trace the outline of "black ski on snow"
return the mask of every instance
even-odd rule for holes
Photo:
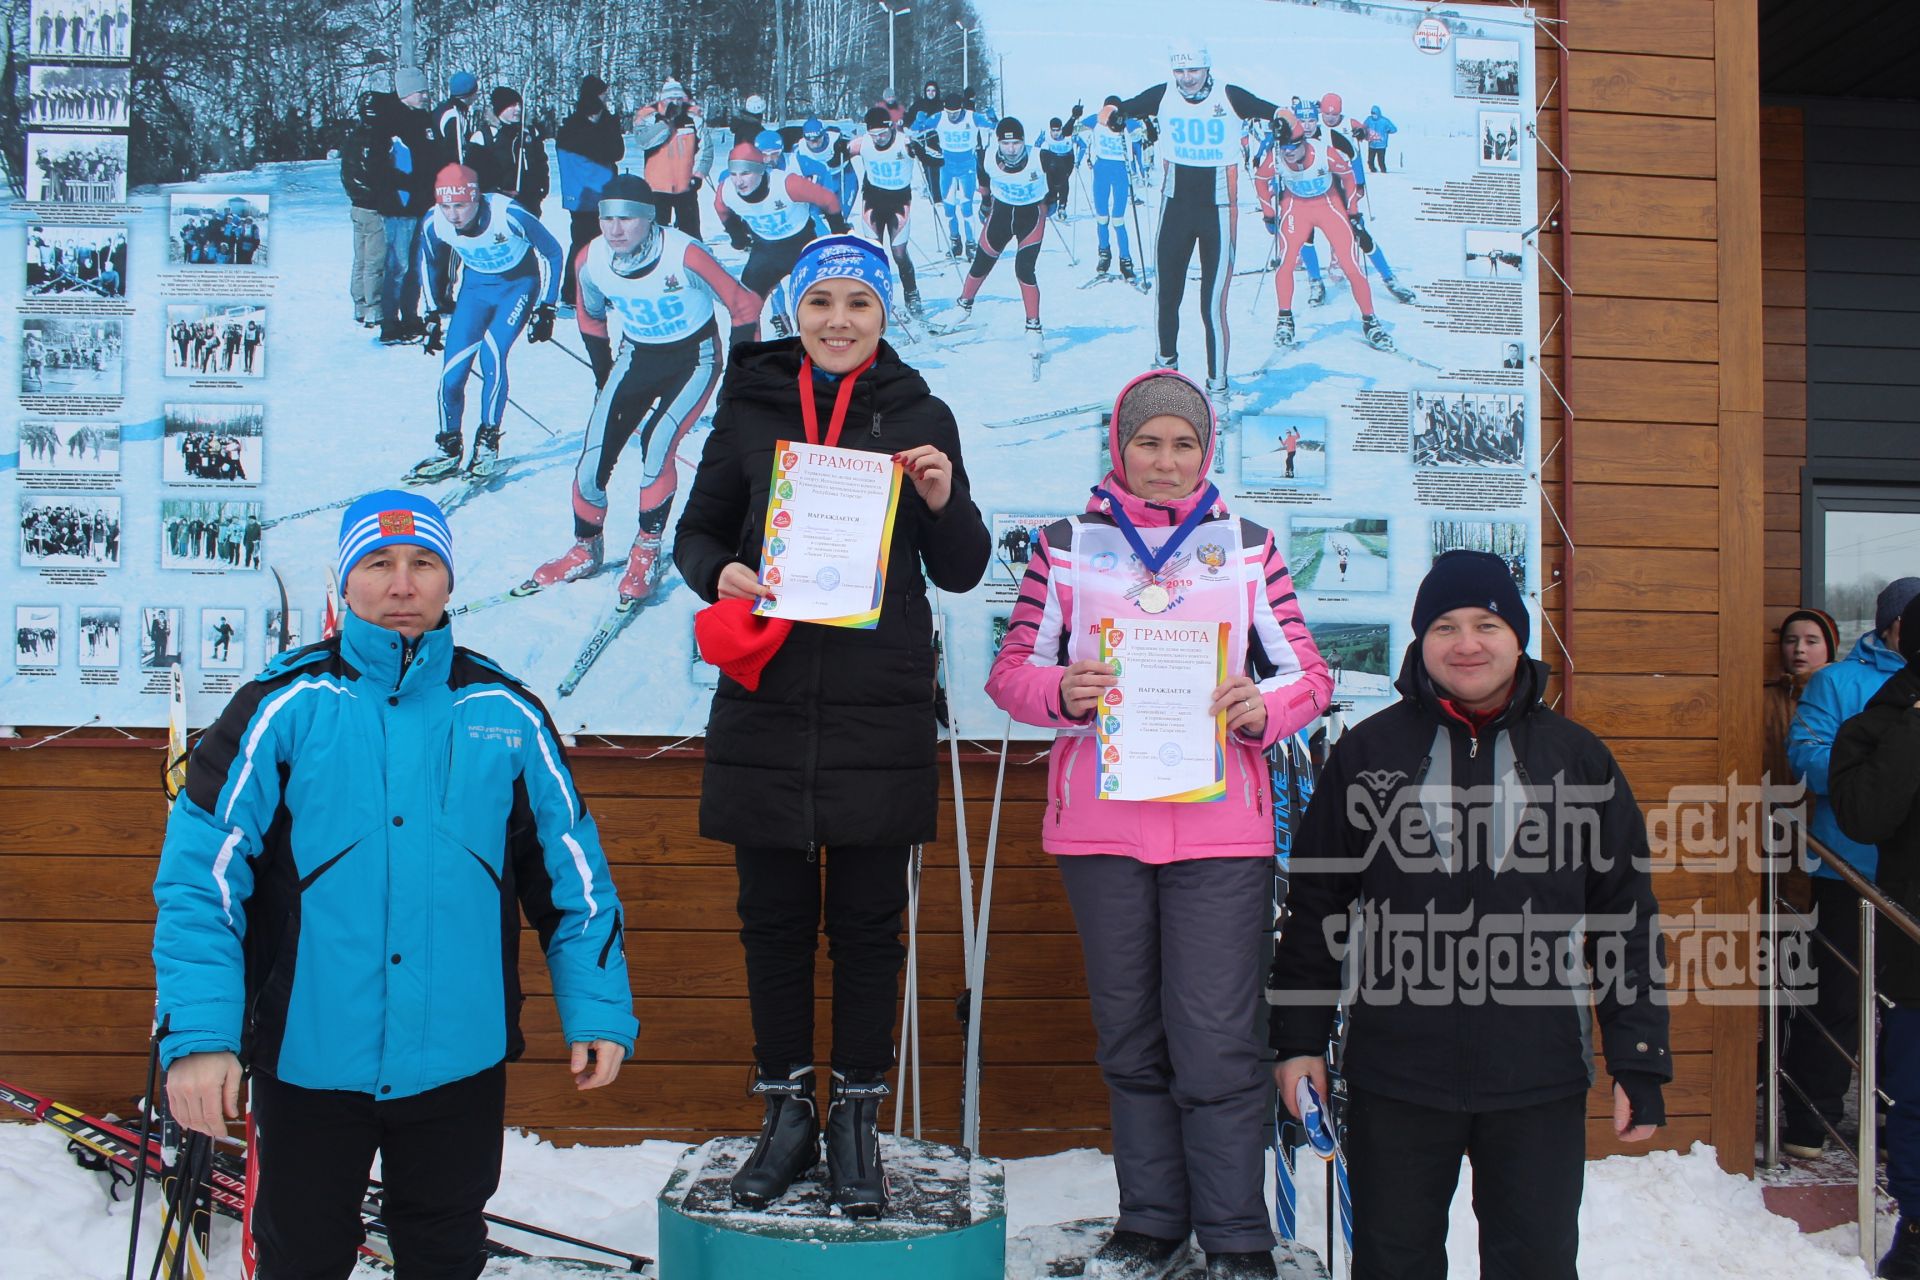
[[[106,1164],[131,1173],[140,1164],[148,1177],[163,1182],[175,1176],[158,1131],[149,1136],[142,1161],[139,1135],[130,1129],[0,1080],[0,1101],[65,1133],[81,1166],[100,1171]],[[596,1251],[621,1260],[625,1265],[535,1255],[489,1238],[483,1246],[489,1257],[536,1260],[544,1266],[575,1272],[597,1274],[651,1274],[652,1259],[488,1213],[486,1220],[501,1226]],[[230,1147],[214,1149],[208,1179],[208,1197],[213,1211],[239,1221],[244,1215],[247,1169],[244,1152]],[[366,1261],[391,1270],[393,1260],[386,1244],[384,1221],[384,1187],[371,1181],[361,1208],[369,1238],[360,1251]]]

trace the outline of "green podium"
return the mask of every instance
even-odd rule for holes
[[[728,1186],[733,1173],[752,1150],[753,1138],[716,1138],[684,1155],[658,1197],[660,1280],[929,1280],[1002,1280],[1006,1273],[1006,1227],[1003,1172],[999,1163],[947,1145],[881,1136],[890,1204],[881,1219],[849,1219],[830,1213],[826,1200],[824,1163],[775,1204],[760,1212],[734,1208]]]

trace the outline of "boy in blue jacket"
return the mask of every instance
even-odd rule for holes
[[[392,490],[363,496],[344,515],[338,569],[348,610],[340,635],[281,656],[240,691],[198,743],[170,818],[154,889],[161,1048],[171,1112],[185,1128],[219,1137],[237,1116],[242,1069],[252,1075],[254,1230],[263,1277],[344,1280],[363,1237],[360,1207],[374,1153],[381,1155],[390,1242],[402,1275],[471,1280],[484,1266],[482,1210],[499,1181],[507,1061],[520,1056],[518,956],[522,907],[542,940],[578,1089],[611,1084],[636,1037],[618,902],[592,819],[574,785],[558,736],[538,699],[486,658],[454,645],[444,610],[454,582],[450,534],[440,508],[420,495]]]

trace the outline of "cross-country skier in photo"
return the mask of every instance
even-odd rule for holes
[[[912,119],[906,123],[909,133],[921,147],[921,160],[930,199],[938,200],[942,185],[942,173],[944,154],[936,129],[937,123],[943,112],[943,99],[938,82],[927,81],[914,105]]]
[[[834,195],[840,202],[843,213],[851,208],[857,193],[858,179],[849,161],[847,141],[837,131],[830,131],[818,117],[809,117],[801,127],[801,136],[790,155],[793,169]],[[815,214],[816,233],[829,230],[824,214]]]
[[[1293,312],[1294,270],[1305,244],[1316,228],[1327,237],[1333,257],[1347,278],[1360,312],[1366,341],[1378,349],[1392,350],[1392,339],[1374,313],[1372,288],[1361,266],[1359,192],[1349,158],[1328,143],[1310,141],[1300,120],[1290,111],[1282,110],[1274,115],[1273,139],[1276,156],[1273,185],[1278,188],[1275,288],[1279,309],[1274,339],[1276,347],[1291,347],[1296,336]]]
[[[964,93],[950,89],[945,98],[945,109],[932,127],[943,157],[937,196],[948,219],[950,255],[956,259],[971,256],[979,235],[974,200],[976,189],[980,187],[986,140],[991,137],[991,127],[983,116],[967,107]]]
[[[1207,389],[1217,405],[1226,394],[1230,334],[1225,311],[1234,264],[1240,153],[1240,121],[1267,121],[1280,108],[1241,87],[1216,80],[1206,46],[1183,40],[1170,50],[1171,78],[1120,102],[1119,111],[1132,118],[1159,117],[1162,154],[1170,171],[1163,181],[1155,273],[1158,319],[1157,367],[1178,367],[1179,312],[1186,286],[1188,265],[1197,253],[1200,261],[1201,312],[1207,356]]]
[[[467,467],[478,477],[497,474],[502,423],[508,399],[507,352],[524,327],[532,343],[552,340],[562,269],[560,244],[532,213],[501,193],[480,194],[477,173],[464,165],[448,165],[436,177],[436,209],[424,219],[421,243],[423,278],[428,305],[426,352],[445,351],[439,394],[440,427],[435,439],[440,451],[417,464],[407,478],[416,484],[441,479],[460,471],[464,452],[463,423],[467,381],[477,362],[482,379],[482,394],[473,455]],[[455,254],[463,265],[457,302],[450,296],[450,270]]]
[[[1366,195],[1366,167],[1359,163],[1356,145],[1346,128],[1341,97],[1329,92],[1320,99],[1314,121],[1305,121],[1308,139],[1316,146],[1330,145],[1347,159],[1359,200]],[[1382,246],[1366,223],[1364,214],[1356,210],[1352,221],[1360,249],[1380,275],[1382,283],[1399,302],[1412,303],[1415,291],[1398,280]],[[1270,231],[1275,225],[1272,184],[1278,159],[1271,132],[1262,148],[1256,170],[1259,197]],[[1327,295],[1315,243],[1311,235],[1301,249],[1300,262],[1306,269],[1310,280],[1309,305],[1323,305]]]
[[[1118,238],[1120,276],[1131,283],[1136,281],[1128,228],[1133,182],[1140,166],[1139,125],[1126,117],[1117,95],[1109,95],[1099,112],[1097,120],[1084,128],[1088,162],[1092,170],[1092,194],[1098,249],[1096,279],[1105,278],[1111,270],[1113,239]]]
[[[814,223],[816,213],[824,217],[835,234],[847,230],[840,201],[834,193],[799,173],[770,167],[766,151],[751,143],[736,144],[728,159],[728,174],[715,196],[715,210],[724,218],[729,212],[744,222],[751,238],[751,250],[741,275],[741,283],[761,301],[771,297],[790,272],[802,249],[815,238]],[[792,336],[784,308],[776,304],[771,323],[778,337]],[[760,307],[755,307],[753,320],[735,330],[733,341],[755,340]],[[772,150],[778,155],[778,135],[767,130],[761,137],[774,143]]]
[[[970,315],[976,294],[1009,242],[1016,244],[1015,271],[1025,311],[1035,378],[1045,357],[1043,332],[1039,316],[1040,293],[1035,269],[1046,228],[1045,210],[1049,185],[1039,149],[1027,144],[1022,123],[1010,116],[996,126],[997,142],[993,157],[986,165],[987,188],[992,202],[975,257],[964,282],[958,306]]]
[[[1075,136],[1079,120],[1084,112],[1083,104],[1076,102],[1064,123],[1059,117],[1051,117],[1046,132],[1035,145],[1048,181],[1047,215],[1064,224],[1070,197],[1072,176],[1078,160],[1078,140]]]
[[[877,105],[868,110],[865,119],[866,132],[850,141],[849,154],[856,160],[861,176],[862,217],[867,237],[891,250],[906,312],[917,318],[921,313],[921,302],[910,254],[909,235],[914,164],[920,149],[900,126],[887,106]]]
[[[644,180],[624,173],[609,181],[600,199],[601,234],[589,246],[580,270],[581,326],[601,383],[573,483],[574,546],[535,570],[518,594],[593,576],[602,569],[609,497],[606,490],[619,457],[637,432],[642,471],[637,534],[617,591],[622,608],[649,597],[662,569],[661,544],[677,487],[676,449],[707,406],[721,371],[719,311],[727,311],[735,332],[753,332],[762,300],[732,278],[704,247],[683,231],[656,222],[657,203]],[[617,360],[612,355],[609,323],[619,325]],[[601,337],[590,334],[589,322],[599,325]]]
[[[658,102],[641,107],[634,113],[635,144],[645,157],[643,176],[654,193],[659,223],[685,231],[696,240],[701,238],[699,193],[704,176],[711,169],[712,147],[702,112],[678,80],[669,76],[661,85]]]

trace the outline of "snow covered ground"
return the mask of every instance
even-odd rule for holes
[[[1757,1182],[1721,1172],[1709,1147],[1698,1145],[1688,1154],[1662,1152],[1590,1162],[1581,1219],[1581,1271],[1586,1280],[1630,1280],[1682,1276],[1695,1280],[1791,1276],[1796,1280],[1838,1280],[1871,1274],[1853,1254],[1852,1227],[1803,1237],[1791,1222],[1766,1211]],[[0,1124],[0,1200],[14,1225],[0,1244],[0,1275],[12,1280],[109,1280],[124,1274],[129,1206],[106,1201],[101,1176],[80,1170],[64,1152],[65,1138],[46,1126]],[[507,1137],[503,1183],[490,1206],[492,1211],[644,1254],[657,1253],[655,1198],[683,1148],[655,1140],[633,1147],[560,1149],[518,1132]],[[1085,1149],[1007,1164],[1008,1235],[1038,1226],[1115,1213],[1117,1193],[1110,1157]],[[1451,1276],[1478,1277],[1470,1170],[1465,1169],[1452,1211]],[[1302,1158],[1300,1220],[1305,1243],[1323,1246],[1324,1186]],[[212,1277],[230,1280],[239,1273],[236,1224],[216,1220]],[[487,1276],[539,1278],[554,1271],[542,1265],[497,1263]],[[496,1238],[532,1249],[540,1243],[499,1230]],[[158,1215],[151,1210],[142,1240],[154,1241]]]

